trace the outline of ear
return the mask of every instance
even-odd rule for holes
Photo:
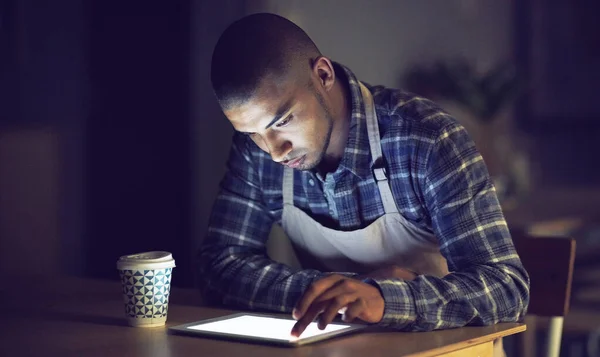
[[[313,62],[312,69],[313,75],[317,78],[319,83],[325,91],[329,91],[333,86],[335,82],[335,71],[331,60],[323,56],[318,56]]]

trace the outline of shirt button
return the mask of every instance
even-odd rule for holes
[[[309,179],[309,181],[308,181],[310,185],[310,186],[314,186],[315,184],[314,180],[313,179]]]

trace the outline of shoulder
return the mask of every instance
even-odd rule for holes
[[[459,122],[436,103],[429,99],[410,92],[399,89],[388,88],[381,86],[374,86],[369,88],[373,94],[376,109],[380,126],[383,132],[381,137],[390,139],[396,136],[408,135],[415,139],[420,139],[428,141],[434,141],[446,130],[451,127],[461,126]]]
[[[453,151],[448,148],[451,140],[453,146],[471,150],[471,139],[462,124],[433,101],[406,91],[378,86],[370,88],[373,95],[379,123],[382,148],[385,156],[392,170],[407,172],[416,177],[422,177],[430,163],[433,156],[437,156],[442,152],[451,155]]]

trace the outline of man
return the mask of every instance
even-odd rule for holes
[[[307,35],[292,22],[272,14],[253,14],[232,24],[220,38],[213,52],[211,75],[213,89],[226,117],[235,129],[228,165],[199,256],[201,283],[208,301],[244,308],[292,313],[297,322],[291,334],[298,336],[316,316],[322,329],[341,311],[344,321],[356,320],[403,330],[418,331],[519,321],[525,314],[529,299],[529,278],[517,256],[484,161],[461,125],[430,101],[399,90],[370,86],[358,81],[350,69],[323,56]],[[270,260],[264,246],[273,223],[280,224],[289,237],[304,267],[299,270]]]

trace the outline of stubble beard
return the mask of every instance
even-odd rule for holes
[[[313,162],[299,168],[299,170],[305,171],[312,170],[316,168],[326,159],[326,153],[330,143],[331,137],[333,130],[333,121],[329,114],[330,113],[326,113],[328,122],[327,132],[325,138],[324,144],[317,157]]]

